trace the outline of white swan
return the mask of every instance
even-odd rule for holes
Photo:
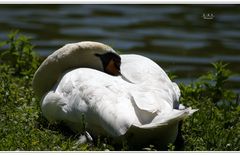
[[[156,63],[145,57],[137,55],[121,55],[121,64],[115,52],[106,45],[93,42],[83,42],[76,44],[79,46],[87,45],[85,49],[81,47],[77,55],[73,55],[75,60],[89,59],[84,63],[78,63],[75,67],[79,68],[64,71],[66,70],[57,71],[58,76],[52,75],[56,77],[51,82],[52,86],[42,86],[50,83],[50,79],[46,78],[46,73],[56,72],[55,68],[60,67],[58,63],[55,67],[52,62],[61,62],[64,59],[60,56],[65,54],[64,50],[60,50],[64,53],[57,52],[52,54],[56,57],[52,60],[53,56],[48,57],[40,67],[34,77],[33,89],[43,95],[41,106],[43,114],[49,121],[63,121],[69,125],[73,130],[78,131],[86,130],[94,135],[102,135],[114,137],[117,140],[124,138],[132,145],[136,145],[153,144],[161,146],[165,146],[169,143],[173,143],[176,139],[178,128],[178,122],[187,116],[197,111],[190,108],[186,108],[178,103],[180,95],[180,91],[177,85],[170,80],[167,75]],[[64,65],[71,64],[71,50],[72,46],[77,46],[74,44],[66,46],[68,58],[64,61]],[[109,58],[105,58],[104,53],[110,53],[115,53]],[[97,51],[101,51],[101,57],[97,57],[93,54]],[[119,75],[118,68],[120,64],[120,75]],[[45,81],[40,82],[43,76]],[[68,69],[73,67],[63,66]],[[86,52],[88,56],[81,54]],[[50,67],[50,72],[46,69]],[[105,64],[101,63],[104,59]],[[106,49],[106,51],[97,48]],[[41,88],[37,87],[41,84]],[[89,49],[87,46],[92,46]],[[118,75],[114,76],[108,74]],[[40,70],[42,73],[38,73]],[[47,76],[53,76],[50,74]]]

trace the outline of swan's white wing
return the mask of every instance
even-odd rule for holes
[[[186,109],[184,106],[180,105],[181,109],[173,109],[172,104],[173,100],[170,92],[166,90],[162,89],[156,89],[149,87],[144,86],[146,87],[140,87],[143,89],[132,90],[131,92],[132,98],[132,102],[134,106],[135,110],[135,112],[140,123],[136,122],[135,122],[134,126],[135,125],[142,128],[152,128],[164,125],[167,125],[172,122],[177,123],[184,118],[189,115],[196,111],[189,108]]]
[[[171,100],[169,103],[173,108],[177,108],[180,95],[180,90],[177,84],[171,81],[168,76],[165,72],[160,66],[150,59],[146,57],[139,55],[132,54],[128,54],[126,55],[120,55],[121,57],[121,73],[123,77],[125,80],[135,84],[139,84],[147,86],[157,89],[161,89],[161,91],[165,91],[162,93],[166,96],[171,98]]]
[[[98,71],[96,70],[84,68],[80,68],[66,73],[57,86],[56,89],[48,93],[48,95],[44,98],[42,107],[43,113],[50,120],[62,120],[67,122],[71,122],[71,124],[81,124],[83,114],[87,124],[86,123],[88,130],[93,131],[96,133],[105,134],[103,133],[107,131],[110,135],[115,136],[119,136],[125,134],[128,129],[136,119],[131,101],[124,89],[123,89],[125,81],[124,81],[119,77],[114,77]],[[49,106],[52,109],[57,109],[54,114],[49,111]],[[75,128],[79,126],[74,126]],[[57,106],[54,108],[52,107]]]
[[[120,55],[121,59],[121,74],[125,77],[130,81],[134,83],[141,83],[145,81],[158,80],[170,81],[170,80],[164,70],[153,61],[150,59],[146,57],[139,55],[131,54],[128,54],[124,55]]]
[[[159,89],[152,89],[148,87],[139,87],[141,88],[131,90],[129,94],[131,95],[132,99],[131,101],[135,111],[135,115],[137,116],[138,121],[135,121],[135,124],[139,124],[142,125],[151,123],[156,116],[160,113],[165,112],[163,111],[168,111],[172,110],[172,108],[169,102],[171,102],[171,99],[166,92],[158,90]]]

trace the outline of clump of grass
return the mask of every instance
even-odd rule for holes
[[[33,75],[40,63],[40,59],[34,52],[30,39],[16,32],[12,32],[7,40],[0,43],[0,122],[0,150],[4,151],[23,150],[49,150],[53,151],[72,150],[92,150],[96,151],[103,150],[129,150],[130,146],[125,143],[117,147],[112,144],[111,140],[103,137],[99,138],[92,144],[80,144],[78,141],[80,135],[72,133],[68,128],[61,124],[49,124],[47,120],[42,116],[40,108],[40,100],[34,96],[31,83]],[[208,150],[227,150],[240,151],[239,141],[240,137],[240,115],[239,96],[232,91],[225,88],[225,84],[232,73],[227,69],[227,65],[222,63],[215,63],[213,66],[214,70],[199,78],[199,80],[189,85],[180,85],[182,97],[180,98],[182,104],[200,109],[193,116],[183,121],[181,129],[185,147],[181,150]],[[153,151],[160,150],[149,143],[149,147],[143,148],[143,150]],[[177,146],[169,144],[169,150],[176,150]]]

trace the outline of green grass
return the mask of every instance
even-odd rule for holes
[[[33,75],[40,63],[40,59],[35,53],[31,44],[30,39],[13,31],[9,36],[9,39],[0,43],[0,107],[0,151],[9,151],[20,150],[29,151],[48,150],[52,151],[73,150],[83,151],[88,150],[127,150],[131,148],[124,143],[117,147],[112,144],[110,139],[102,137],[92,144],[79,144],[78,141],[80,134],[74,134],[68,128],[61,124],[49,124],[47,120],[42,116],[40,108],[40,100],[35,97],[31,85]],[[213,64],[212,70],[201,77],[196,81],[189,85],[180,85],[181,92],[182,96],[180,102],[185,105],[200,109],[194,115],[183,121],[181,130],[184,143],[181,147],[169,143],[169,150],[175,150],[177,149],[191,151],[223,151],[227,150],[236,151],[240,151],[240,113],[239,96],[230,90],[226,89],[226,84],[231,73],[227,68],[227,65],[220,62]],[[162,148],[156,148],[149,143],[149,147],[142,150],[159,150]]]
[[[226,70],[227,65],[220,62],[213,64],[214,70],[199,78],[199,80],[195,82],[188,86],[181,85],[180,87],[182,92],[181,102],[185,105],[200,109],[195,113],[194,117],[189,117],[191,118],[185,120],[182,127],[182,133],[185,140],[185,150],[197,150],[220,151],[240,151],[240,111],[239,96],[232,91],[225,88],[225,85],[231,73],[227,68]]]

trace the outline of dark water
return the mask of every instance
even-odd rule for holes
[[[0,39],[4,40],[9,32],[14,29],[19,29],[22,33],[32,37],[35,50],[42,56],[46,56],[67,43],[89,40],[102,42],[111,46],[116,50],[122,53],[130,53],[141,54],[154,60],[166,70],[172,72],[177,75],[177,82],[189,83],[210,69],[212,63],[220,60],[229,63],[229,68],[237,74],[232,77],[229,86],[240,93],[240,5],[0,5]],[[212,19],[204,19],[203,14],[207,18]]]

